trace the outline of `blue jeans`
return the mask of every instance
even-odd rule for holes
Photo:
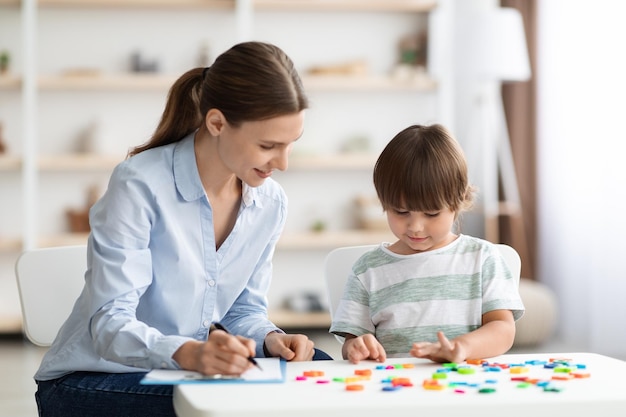
[[[57,379],[48,381],[37,381],[38,388],[35,396],[40,417],[137,417],[175,416],[172,400],[173,385],[141,385],[140,382],[146,372],[116,374],[92,372],[74,372]],[[333,360],[330,356],[321,350],[315,349],[313,360]]]

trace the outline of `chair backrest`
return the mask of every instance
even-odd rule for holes
[[[340,300],[348,277],[351,272],[352,266],[361,255],[370,250],[376,248],[378,244],[373,245],[353,246],[337,248],[328,253],[325,260],[324,270],[330,314],[332,318],[338,306]],[[519,281],[521,269],[521,260],[519,255],[515,249],[505,244],[497,244],[496,246],[501,253],[514,278],[519,286]]]
[[[341,247],[333,250],[328,253],[325,259],[324,268],[324,272],[326,284],[328,302],[331,319],[332,319],[337,308],[353,265],[362,254],[377,247],[379,245],[366,245]]]
[[[69,315],[84,285],[84,275],[87,268],[86,253],[86,245],[71,246],[35,249],[23,252],[16,261],[15,271],[22,312],[24,331],[28,339],[33,343],[40,346],[47,346],[51,345],[61,326]]]

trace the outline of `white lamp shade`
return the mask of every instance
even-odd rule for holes
[[[522,16],[517,10],[510,8],[499,8],[473,13],[460,20],[455,34],[456,64],[456,76],[460,78],[491,81],[524,81],[529,79],[531,74]]]

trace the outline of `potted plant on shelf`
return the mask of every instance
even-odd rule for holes
[[[6,74],[7,73],[9,69],[10,59],[10,55],[8,51],[4,50],[0,52],[0,75]]]

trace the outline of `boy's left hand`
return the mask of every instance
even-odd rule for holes
[[[467,352],[462,344],[448,339],[441,331],[437,333],[438,342],[418,342],[414,343],[410,352],[411,355],[418,358],[426,358],[438,363],[453,362],[457,363],[462,362],[466,359]]]

